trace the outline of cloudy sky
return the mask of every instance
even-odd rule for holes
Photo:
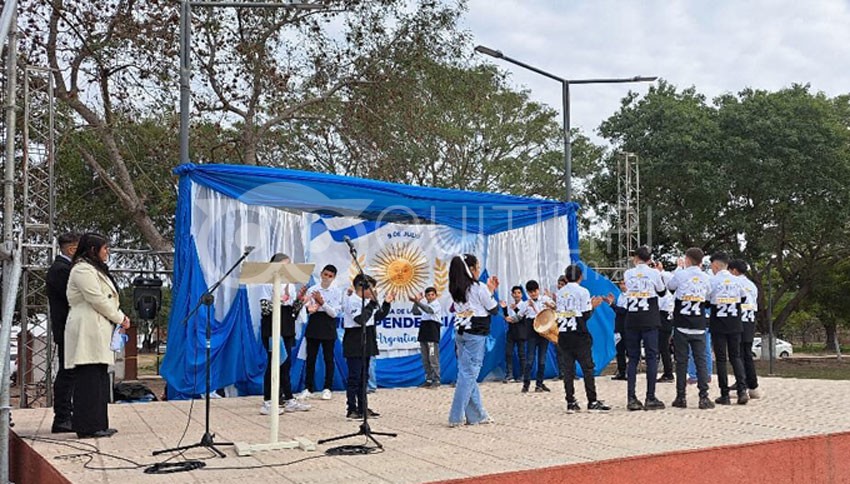
[[[713,0],[709,1],[517,0],[471,0],[464,26],[473,34],[473,42],[501,51],[506,55],[569,79],[609,77],[659,76],[679,87],[693,86],[710,98],[726,92],[737,92],[746,87],[774,90],[796,83],[810,83],[813,89],[832,96],[850,92],[850,0]],[[620,100],[629,89],[646,92],[646,85],[571,86],[571,124],[589,134],[618,109]],[[515,85],[530,89],[533,99],[544,102],[560,110],[561,96],[558,83],[503,61],[487,58],[510,72]]]

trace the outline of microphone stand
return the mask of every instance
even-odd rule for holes
[[[363,410],[362,421],[357,432],[342,435],[320,440],[316,443],[321,444],[363,435],[369,439],[375,444],[377,448],[384,448],[375,438],[374,435],[390,437],[397,437],[397,433],[382,432],[372,431],[368,421],[368,414],[369,414],[367,385],[368,375],[369,361],[371,357],[366,357],[367,351],[367,339],[366,322],[365,320],[361,330],[361,354],[364,361],[361,370],[361,383],[360,394],[363,404]],[[376,290],[367,280],[363,269],[358,260],[356,250],[350,242],[346,241],[349,245],[350,253],[361,277],[361,315],[365,313],[366,300],[364,296],[366,289],[371,289],[375,299],[379,299]],[[360,448],[366,448],[366,445],[359,445]]]
[[[206,447],[223,459],[227,456],[216,446],[228,446],[235,445],[231,442],[214,442],[215,434],[210,432],[210,400],[211,370],[211,313],[214,300],[213,294],[228,276],[243,262],[253,249],[249,247],[221,278],[203,293],[194,307],[187,316],[183,319],[182,324],[186,324],[198,311],[202,305],[206,305],[205,352],[205,431],[199,443],[153,451],[152,455],[158,455],[163,453],[183,451],[194,448],[201,447]]]

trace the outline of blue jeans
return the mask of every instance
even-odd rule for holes
[[[367,390],[372,391],[377,390],[376,365],[376,357],[371,357],[368,371]]]
[[[483,362],[485,348],[486,336],[480,335],[457,334],[455,338],[458,357],[458,367],[457,382],[449,416],[449,424],[461,424],[465,423],[474,424],[487,420],[489,416],[483,406],[477,381]]]
[[[712,350],[712,342],[710,332],[706,330],[705,335],[706,340],[705,344],[706,352],[706,365],[708,378],[710,380],[713,369]],[[697,380],[697,373],[693,357],[691,350],[689,350],[689,354],[687,371],[689,379],[693,380]]]
[[[646,372],[647,381],[646,396],[647,399],[655,398],[655,392],[658,363],[658,328],[651,329],[637,329],[635,330],[627,329],[625,333],[628,358],[627,373],[627,383],[628,399],[636,398],[636,382],[637,368],[641,355],[641,342],[642,340],[645,352]]]

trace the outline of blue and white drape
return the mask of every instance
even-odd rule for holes
[[[496,296],[506,300],[510,287],[534,278],[545,288],[555,289],[555,281],[571,261],[578,261],[577,205],[538,199],[411,186],[331,175],[279,169],[223,165],[181,165],[175,171],[180,177],[175,238],[175,275],[168,338],[168,349],[161,370],[168,383],[170,399],[202,393],[204,384],[205,307],[184,325],[183,320],[206,288],[220,278],[241,255],[245,246],[256,246],[247,260],[268,261],[275,252],[285,252],[295,261],[316,262],[315,280],[324,264],[334,264],[339,271],[336,283],[345,289],[355,272],[343,239],[347,236],[353,241],[368,272],[379,257],[404,248],[424,261],[425,285],[439,285],[452,255],[474,252],[482,262],[483,272],[500,276],[501,285]],[[235,385],[241,394],[261,393],[266,360],[264,348],[259,340],[259,299],[270,295],[271,287],[238,285],[238,269],[217,288],[211,318],[212,389]],[[379,386],[406,386],[422,383],[424,376],[415,340],[416,322],[409,312],[410,302],[398,300],[383,327],[382,354],[377,364]],[[603,304],[591,320],[596,368],[600,371],[614,356],[613,313]],[[500,315],[494,318],[481,377],[503,373],[505,322]],[[447,312],[441,346],[442,379],[447,382],[455,379],[454,335]],[[617,293],[615,287],[588,269],[585,285],[595,294]],[[293,358],[291,378],[296,389],[303,386],[303,359]],[[345,363],[337,344],[335,388],[343,388]],[[546,371],[551,375],[557,371],[555,352],[551,347]],[[294,356],[304,354],[300,339],[304,321],[300,321]],[[444,307],[448,309],[446,290],[442,293]]]

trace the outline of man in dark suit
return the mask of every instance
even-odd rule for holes
[[[65,233],[58,238],[60,253],[47,272],[46,282],[52,333],[58,348],[59,369],[54,382],[54,420],[52,426],[52,433],[72,432],[71,424],[72,414],[72,398],[74,386],[74,374],[73,369],[66,369],[64,365],[65,347],[64,337],[66,321],[69,310],[69,305],[66,293],[73,257],[76,251],[80,236],[74,233]]]

